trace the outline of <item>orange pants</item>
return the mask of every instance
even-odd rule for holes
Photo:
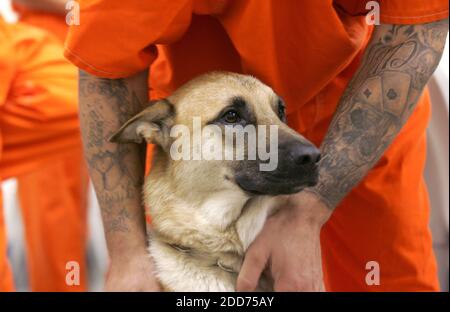
[[[54,37],[38,29],[20,23],[16,25],[8,25],[0,19],[0,66],[2,73],[0,84],[0,180],[19,176],[19,187],[20,199],[24,210],[31,286],[32,290],[86,290],[85,270],[85,201],[86,175],[81,163],[81,147],[77,111],[77,70],[62,57],[62,44]],[[13,290],[11,275],[6,259],[6,241],[4,228],[0,224],[0,290]],[[67,286],[65,278],[66,262],[75,260],[80,264],[81,286]]]
[[[85,279],[81,278],[82,284],[78,287],[67,287],[64,282],[64,264],[69,260],[75,260],[80,263],[81,268],[85,268],[86,212],[86,196],[88,177],[84,162],[80,157],[82,152],[81,146],[73,150],[73,155],[59,159],[19,178],[19,196],[24,218],[25,231],[27,243],[27,252],[30,280],[30,287],[34,291],[71,290],[86,290]],[[25,7],[15,6],[21,22],[43,29],[53,34],[63,43],[68,27],[63,16],[27,10]],[[38,195],[45,193],[44,185],[49,185],[56,192],[48,193],[44,197]],[[52,237],[62,237],[65,239],[52,239]],[[67,241],[71,241],[71,245],[66,245]],[[66,222],[60,222],[64,218]]]
[[[80,264],[81,274],[85,274],[86,260],[85,254],[86,246],[86,208],[87,176],[80,149],[75,149],[73,154],[44,165],[37,170],[23,175],[18,179],[20,204],[22,208],[27,250],[27,258],[30,287],[32,291],[61,291],[86,290],[85,276],[81,277],[79,286],[68,286],[65,282],[65,276],[67,272],[65,266],[68,261],[76,261]]]

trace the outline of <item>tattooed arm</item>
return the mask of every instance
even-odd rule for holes
[[[255,289],[261,273],[268,262],[274,282],[274,289],[278,291],[319,291],[324,290],[321,259],[320,234],[322,226],[331,215],[331,211],[340,201],[367,173],[371,169],[400,130],[414,109],[417,101],[425,85],[439,62],[444,45],[448,27],[447,20],[434,23],[419,25],[383,25],[376,28],[358,70],[341,99],[322,146],[323,157],[319,167],[319,182],[317,186],[289,197],[278,212],[268,219],[263,229],[247,251],[237,282],[237,289],[241,291],[250,291]]]
[[[84,72],[80,72],[79,85],[80,109],[80,121],[85,157],[101,210],[108,249],[111,260],[111,265],[106,284],[106,290],[158,290],[157,284],[152,274],[152,265],[148,257],[146,249],[146,237],[144,212],[141,202],[141,192],[144,170],[145,146],[139,146],[135,144],[114,144],[108,142],[108,138],[123,124],[131,117],[142,110],[143,103],[147,103],[147,76],[146,72],[124,79],[103,79],[92,76]]]
[[[323,156],[320,166],[319,184],[310,190],[317,194],[330,209],[334,208],[346,195],[368,172],[375,164],[399,132],[413,111],[426,84],[436,68],[442,55],[448,30],[448,19],[427,24],[415,25],[383,25],[376,27],[358,71],[351,81],[341,99],[321,148]]]

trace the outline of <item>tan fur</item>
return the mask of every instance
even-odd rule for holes
[[[176,161],[172,160],[165,147],[161,147],[161,138],[157,136],[156,141],[159,145],[155,152],[151,171],[145,182],[144,189],[144,200],[152,219],[152,235],[150,239],[150,252],[156,264],[156,273],[165,290],[182,291],[233,291],[245,251],[262,228],[267,217],[276,208],[279,197],[261,196],[251,197],[230,180],[223,177],[233,175],[223,161]],[[298,135],[281,122],[274,111],[277,97],[273,90],[253,77],[229,73],[216,72],[201,76],[191,81],[179,89],[167,99],[175,108],[174,116],[166,123],[187,125],[192,131],[192,117],[201,116],[203,125],[217,115],[226,105],[230,97],[237,96],[244,98],[254,111],[259,125],[278,125],[294,135]],[[151,125],[132,130],[151,142],[155,142],[155,133]],[[150,121],[158,114],[150,106],[147,117]],[[190,249],[187,253],[170,246],[171,244]],[[165,109],[159,108],[159,113]],[[171,116],[162,116],[167,119]]]

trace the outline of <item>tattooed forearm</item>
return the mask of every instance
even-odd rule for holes
[[[335,207],[342,199],[367,173],[378,160],[398,133],[412,112],[428,80],[437,66],[442,55],[448,30],[448,19],[434,23],[418,25],[382,25],[377,27],[367,48],[359,69],[349,84],[341,99],[325,138],[321,146],[323,157],[319,167],[319,184],[310,190],[320,196],[330,208]]]
[[[131,117],[142,110],[142,103],[147,103],[147,74],[141,74],[133,78],[125,79],[100,79],[80,71],[79,85],[80,107],[80,120],[85,156],[100,206],[109,249],[114,249],[114,235],[118,233],[139,233],[145,236],[144,231],[144,217],[141,202],[141,188],[143,181],[144,168],[145,146],[109,143],[108,138]]]

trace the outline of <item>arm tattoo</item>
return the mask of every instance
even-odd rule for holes
[[[81,129],[86,160],[88,164],[91,178],[95,187],[99,204],[101,208],[105,232],[126,232],[130,230],[129,222],[134,217],[132,212],[129,208],[135,200],[140,206],[140,196],[144,170],[145,145],[141,146],[126,144],[112,144],[107,141],[108,137],[131,117],[142,109],[142,105],[135,91],[122,79],[104,79],[93,77],[80,70],[79,85]]]
[[[433,23],[418,25],[382,25],[377,27],[367,48],[359,69],[349,84],[342,97],[321,147],[323,156],[319,169],[319,184],[308,190],[317,194],[332,210],[342,199],[367,173],[376,163],[400,130],[412,112],[428,80],[437,66],[442,55],[448,29],[448,19]]]

